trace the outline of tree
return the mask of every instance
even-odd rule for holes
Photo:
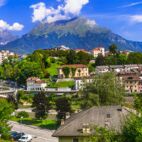
[[[84,64],[88,64],[91,59],[93,59],[93,56],[90,54],[80,51],[81,52],[77,52],[76,54],[77,62],[79,65],[80,63]]]
[[[122,142],[121,136],[118,136],[118,133],[112,130],[107,130],[109,129],[99,127],[95,127],[94,130],[94,134],[92,134],[92,136],[88,139],[92,142]]]
[[[58,98],[56,101],[56,109],[58,112],[58,117],[57,115],[58,119],[65,119],[66,115],[67,112],[71,112],[71,105],[68,99],[69,98],[63,97],[62,98]]]
[[[128,55],[127,63],[130,64],[142,64],[142,53],[133,52]]]
[[[134,105],[135,109],[139,112],[142,112],[142,94],[137,94],[139,95],[135,95],[134,98]]]
[[[97,66],[105,65],[105,59],[102,54],[99,54],[97,58],[96,57],[95,66]]]
[[[10,120],[12,112],[13,112],[13,107],[10,103],[6,102],[8,101],[4,99],[0,99],[0,131],[1,137],[5,140],[9,140],[10,139],[10,135],[9,130],[10,132],[10,127],[9,127],[7,122],[9,121],[7,120]]]
[[[96,105],[120,105],[122,103],[123,99],[123,97],[125,93],[124,89],[120,83],[117,79],[115,75],[116,74],[110,73],[105,73],[103,74],[98,75],[94,78],[94,82],[90,84],[87,85],[83,90],[83,97],[82,95],[83,104],[87,102],[85,101],[90,101],[92,102],[91,105],[86,106],[87,108]],[[93,95],[95,100],[93,102]]]
[[[133,115],[129,117],[122,130],[122,131],[124,142],[141,142],[142,140],[142,119],[141,115],[140,117],[136,115],[133,114]]]
[[[74,50],[70,50],[67,55],[66,57],[67,61],[67,64],[75,64],[77,62],[77,58],[76,53]]]
[[[20,117],[24,118],[28,118],[29,116],[29,114],[27,112],[23,111],[20,112],[18,112],[17,117],[18,118],[22,118]]]
[[[35,114],[36,118],[40,119],[45,118],[47,114],[49,109],[50,109],[50,103],[44,92],[39,92],[41,93],[36,94],[33,99],[33,105],[35,108]]]
[[[115,54],[117,53],[117,46],[114,44],[112,44],[109,48],[110,53]]]

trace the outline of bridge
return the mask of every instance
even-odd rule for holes
[[[8,98],[10,96],[16,96],[17,90],[12,89],[4,86],[0,86],[0,98]]]
[[[44,91],[42,92],[49,93],[54,93],[58,94],[59,92],[59,94],[64,93],[76,93],[80,90],[32,90],[34,91],[23,90],[26,92],[38,93]]]

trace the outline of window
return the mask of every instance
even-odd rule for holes
[[[111,118],[111,114],[109,112],[107,115],[107,118]]]
[[[78,138],[73,138],[73,142],[79,142]]]

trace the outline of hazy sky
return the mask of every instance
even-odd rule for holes
[[[43,1],[37,0],[0,0],[0,29],[4,30],[8,30],[15,33],[16,34],[21,35],[26,33],[32,29],[38,22],[42,22],[43,20],[49,22],[53,22],[57,20],[68,19],[78,16],[84,16],[89,18],[95,20],[96,24],[106,27],[112,30],[113,32],[118,34],[122,36],[127,39],[133,40],[142,41],[142,1],[138,0],[41,0]]]

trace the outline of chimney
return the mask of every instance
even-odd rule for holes
[[[64,119],[61,119],[61,126],[65,124],[65,123]]]
[[[66,119],[70,118],[70,114],[71,113],[67,112],[65,118]]]
[[[109,128],[110,126],[110,121],[106,120],[105,123],[105,128]]]

